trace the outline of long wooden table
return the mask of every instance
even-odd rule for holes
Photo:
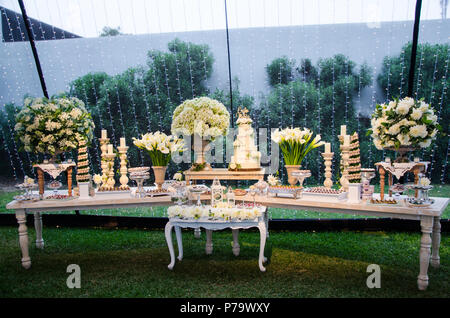
[[[279,197],[275,198],[271,197],[255,196],[255,202],[268,207],[292,209],[303,209],[320,212],[344,213],[416,220],[420,221],[421,232],[420,249],[420,271],[418,277],[418,287],[421,291],[428,287],[428,270],[430,259],[432,267],[439,267],[440,261],[439,253],[440,239],[440,219],[442,214],[449,202],[449,198],[434,198],[434,204],[428,207],[412,207],[393,205],[377,205],[361,203],[351,204],[344,202],[333,203],[300,199],[285,198]],[[114,196],[98,196],[86,199],[77,198],[65,201],[53,201],[47,200],[32,202],[21,202],[13,201],[7,204],[6,208],[15,210],[16,219],[18,223],[19,241],[22,254],[22,266],[30,269],[31,263],[28,249],[29,243],[26,222],[26,213],[34,213],[34,224],[36,231],[36,245],[39,249],[44,247],[44,241],[42,235],[42,212],[65,211],[133,207],[166,206],[172,205],[171,197],[136,198],[126,194]],[[253,198],[248,195],[243,197],[236,197],[236,202],[253,202]],[[202,200],[209,200],[209,196],[202,195]]]

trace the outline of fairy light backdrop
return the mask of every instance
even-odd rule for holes
[[[224,1],[140,1],[70,0],[66,4],[73,11],[70,16],[65,6],[52,0],[25,0],[30,16],[38,21],[34,27],[43,37],[44,23],[84,37],[72,40],[62,31],[62,38],[52,29],[48,41],[37,41],[37,47],[50,95],[69,91],[70,83],[80,77],[89,74],[81,86],[81,97],[87,103],[93,95],[91,109],[95,113],[96,131],[106,128],[114,146],[123,135],[130,145],[131,138],[147,131],[167,130],[167,118],[174,107],[186,99],[199,96],[196,86],[200,76],[209,95],[219,89],[227,95],[230,84],[243,97],[252,97],[256,128],[284,128],[290,126],[310,127],[326,141],[331,141],[335,153],[338,145],[336,135],[341,124],[347,123],[359,132],[361,144],[367,151],[362,154],[363,165],[369,167],[382,158],[364,135],[368,118],[376,103],[388,101],[397,93],[403,97],[407,90],[408,57],[403,45],[411,40],[415,0],[388,3],[350,0],[323,0],[312,3],[304,0],[275,1],[227,0],[232,77],[240,80],[240,87],[228,82]],[[22,39],[4,45],[7,59],[0,59],[1,77],[8,92],[0,94],[2,129],[0,136],[4,146],[2,153],[13,177],[18,178],[32,171],[31,164],[38,159],[35,155],[19,152],[20,143],[14,140],[13,122],[3,106],[11,101],[20,106],[26,92],[36,97],[41,94],[33,59],[23,30],[19,30]],[[436,55],[430,65],[426,64],[426,51],[419,45],[414,86],[415,97],[423,97],[432,104],[441,120],[445,118],[448,101],[447,72],[449,59],[448,52],[443,60]],[[448,26],[447,20],[434,23],[436,3],[423,0],[419,43],[448,43],[444,31]],[[422,158],[431,161],[429,174],[437,181],[445,183],[448,158],[448,138],[422,152]],[[335,60],[331,58],[331,85],[327,88],[321,81],[308,83],[308,74],[300,65],[302,59],[310,59],[319,76],[323,76],[324,68],[317,64],[319,58],[329,59],[337,53],[347,56],[342,75]],[[284,56],[295,67],[287,80],[310,88],[299,89],[293,84],[283,90],[281,62],[278,71],[278,88],[270,87],[265,67],[275,59]],[[167,43],[177,38],[186,44],[186,58],[180,59],[181,46],[174,44],[173,55],[163,55],[160,69],[147,65],[147,51],[154,50],[168,53]],[[356,78],[356,90],[352,90],[351,61],[358,70],[365,61],[369,64],[372,83],[364,87],[360,73]],[[200,63],[194,65],[193,45],[207,44],[214,57],[212,75],[208,74],[206,55],[203,47]],[[315,182],[321,182],[323,166],[320,157],[313,154],[305,162],[305,167],[313,167]],[[113,76],[121,75],[130,67],[154,68],[148,73],[136,73],[122,86]],[[98,136],[95,136],[89,153],[92,170],[100,169]],[[387,86],[383,92],[377,81],[386,55]],[[122,35],[98,37],[104,26],[119,27]],[[96,72],[105,72],[111,85],[97,85]],[[148,159],[140,150],[130,163],[134,166],[141,165]],[[20,13],[16,1],[5,1],[5,7]],[[11,21],[7,18],[5,28],[13,36]],[[396,57],[400,57],[400,69],[393,69]],[[378,21],[369,16],[370,12],[379,12]],[[270,152],[270,132],[266,141]],[[357,108],[361,110],[353,115],[349,112]],[[285,171],[281,166],[280,175],[285,178]],[[345,82],[337,82],[343,74]],[[349,120],[356,117],[356,124]]]

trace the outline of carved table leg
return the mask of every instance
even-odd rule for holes
[[[392,194],[391,187],[393,183],[393,178],[392,173],[388,172],[388,184],[389,186],[388,191],[389,197],[392,197]]]
[[[166,224],[165,229],[165,233],[166,241],[168,245],[171,261],[169,265],[168,266],[169,269],[172,270],[175,264],[175,257],[174,250],[172,242],[172,231],[173,225],[170,221]]]
[[[31,266],[31,260],[29,256],[29,252],[28,247],[29,245],[28,240],[28,236],[26,222],[26,215],[25,210],[16,210],[16,218],[18,222],[19,226],[18,228],[19,238],[19,242],[22,254],[22,260],[21,258],[22,265],[25,269],[29,269]]]
[[[38,180],[39,191],[39,195],[40,199],[43,199],[44,191],[45,191],[44,186],[45,188],[44,174],[43,170],[39,168],[37,168]]]
[[[266,240],[266,227],[264,222],[259,222],[258,226],[260,233],[260,245],[259,262],[258,260],[260,270],[265,273],[266,269],[263,265],[263,263],[267,261],[266,257],[264,256],[264,252]]]
[[[199,228],[195,228],[194,231],[194,237],[198,239],[201,238],[201,229]]]
[[[440,217],[434,217],[433,226],[432,242],[432,246],[431,265],[437,269],[440,265],[440,261],[439,250],[441,238],[441,230]]]
[[[67,174],[68,190],[68,196],[71,197],[72,195],[72,167],[69,167],[67,170]]]
[[[232,229],[233,243],[232,249],[233,253],[235,256],[239,256],[240,252],[240,247],[238,239],[239,235],[239,229]]]
[[[384,195],[385,177],[385,171],[383,167],[381,166],[379,167],[380,181],[380,199],[383,200],[384,200]]]
[[[266,223],[266,228],[267,238],[269,238],[269,221],[268,210],[268,206],[265,211],[263,217],[264,215],[265,225]]]
[[[179,253],[178,260],[181,261],[183,257],[183,248],[182,239],[181,228],[179,226],[175,226],[175,230],[177,242],[178,248]]]
[[[430,234],[432,233],[433,221],[433,217],[429,216],[422,216],[421,221],[421,232],[422,232],[420,252],[420,272],[418,278],[418,286],[419,290],[426,290],[428,283],[428,277],[427,273],[430,260],[431,246],[431,239]]]
[[[413,171],[414,175],[414,184],[418,184],[419,182],[419,174],[420,170],[419,168],[415,168]],[[416,188],[415,193],[415,198],[418,198],[418,191]]]
[[[42,216],[40,212],[35,212],[34,215],[34,223],[36,234],[36,247],[39,248],[44,248],[44,241],[42,237]]]
[[[205,251],[207,255],[213,254],[212,253],[213,249],[212,236],[212,230],[205,229],[206,235],[206,246]]]

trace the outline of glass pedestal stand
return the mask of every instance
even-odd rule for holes
[[[147,175],[136,176],[130,175],[130,179],[135,181],[137,185],[137,188],[135,193],[135,197],[142,198],[146,196],[143,186],[144,181],[149,179],[149,176]]]

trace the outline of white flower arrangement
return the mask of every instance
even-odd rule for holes
[[[434,109],[422,99],[417,101],[409,97],[400,100],[396,99],[386,104],[377,104],[371,120],[371,129],[368,130],[367,134],[372,136],[374,144],[379,151],[385,148],[392,147],[397,149],[401,147],[423,148],[427,148],[436,137],[441,128],[437,121],[437,115],[435,115]]]
[[[271,139],[279,145],[284,157],[286,165],[300,165],[305,156],[312,150],[325,144],[321,141],[321,136],[317,135],[313,140],[312,138],[313,132],[306,128],[302,129],[297,127],[295,128],[287,128],[280,131],[279,129],[275,130],[272,134]]]
[[[267,183],[271,186],[275,186],[280,184],[280,180],[275,176],[271,174],[272,175],[268,175],[267,179]]]
[[[431,182],[428,178],[424,177],[421,177],[419,180],[419,184],[422,186],[428,186],[432,183]]]
[[[91,114],[87,111],[83,102],[75,97],[68,98],[64,97],[60,98],[26,98],[22,109],[17,115],[15,129],[18,138],[23,144],[23,149],[28,152],[55,154],[72,150],[77,148],[82,140],[90,141],[93,136],[94,123],[92,120]]]
[[[182,181],[183,179],[183,174],[182,172],[178,172],[174,174],[173,179],[177,181]]]
[[[227,206],[213,207],[205,206],[181,206],[178,205],[174,206],[170,206],[167,211],[169,218],[194,219],[201,219],[199,218],[208,219],[235,220],[253,220],[261,216],[262,212],[259,208],[255,207],[251,208],[231,207]]]
[[[218,101],[207,97],[200,97],[185,101],[174,110],[171,128],[172,134],[177,135],[192,135],[196,134],[202,137],[209,137],[213,139],[221,135],[226,135],[229,125],[230,115],[225,106]]]
[[[142,135],[141,139],[133,138],[133,143],[139,148],[147,151],[151,158],[153,166],[167,166],[171,159],[172,153],[184,151],[184,141],[176,136],[167,135],[158,131],[154,133],[149,133]]]

